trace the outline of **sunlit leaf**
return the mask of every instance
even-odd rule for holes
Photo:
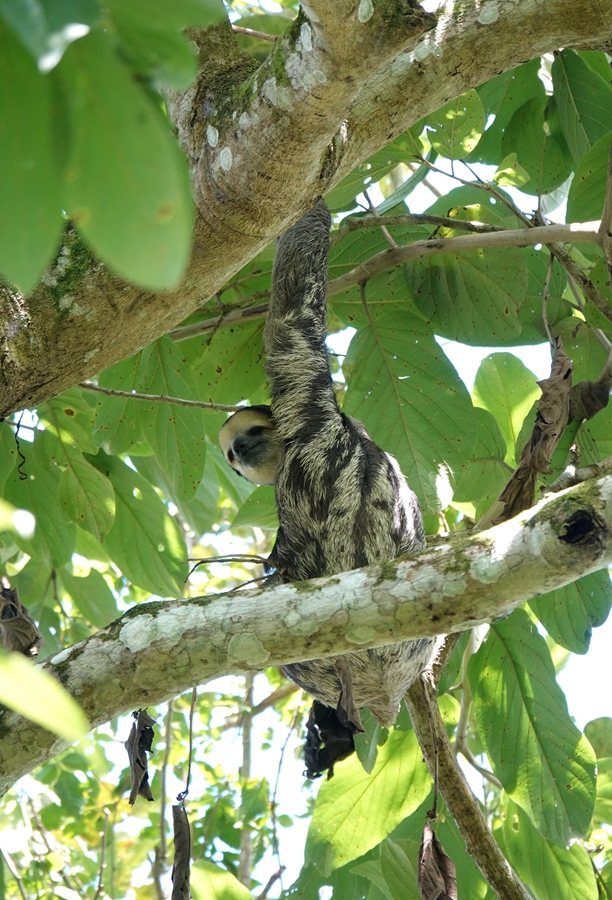
[[[373,440],[396,457],[409,483],[426,509],[434,510],[450,502],[449,478],[470,458],[477,431],[472,405],[464,385],[436,342],[430,325],[414,316],[404,313],[379,318],[372,327],[359,331],[352,341],[345,362],[349,376],[343,411],[369,424],[368,430]]]
[[[193,211],[186,165],[161,111],[136,83],[115,52],[109,36],[100,32],[92,33],[69,47],[56,71],[66,94],[72,132],[71,151],[64,186],[64,204],[80,232],[97,255],[122,276],[150,289],[157,290],[177,287],[189,260]]]
[[[482,103],[476,90],[472,89],[459,96],[428,116],[424,121],[427,131],[427,136],[433,148],[442,156],[454,159],[463,159],[476,147],[484,130],[485,116]]]
[[[231,873],[206,860],[198,860],[191,866],[190,889],[194,900],[252,900],[252,894]]]
[[[523,610],[518,609],[505,621],[492,625],[486,640],[468,664],[468,674],[474,698],[474,711],[480,735],[485,745],[495,773],[509,795],[527,814],[540,833],[551,841],[565,847],[571,837],[584,834],[589,825],[595,798],[595,758],[589,743],[578,730],[569,716],[564,696],[556,682],[554,669],[546,643]]]
[[[6,279],[27,293],[34,287],[52,258],[58,244],[63,223],[58,185],[58,173],[54,165],[52,124],[53,102],[49,81],[36,70],[36,63],[0,18],[0,106],[2,110],[0,121],[0,158],[2,162],[2,177],[0,181],[0,270]],[[0,14],[13,5],[4,0],[0,5]]]
[[[89,729],[89,725],[81,709],[54,678],[40,670],[19,654],[7,654],[0,652],[0,702],[36,723],[70,741],[79,740]]]
[[[568,195],[567,210],[567,222],[581,222],[594,221],[600,219],[602,214],[607,180],[608,165],[610,156],[610,148],[612,141],[612,133],[608,133],[595,142],[589,151],[583,156],[578,164]]]
[[[356,756],[350,757],[336,766],[334,778],[321,785],[314,814],[308,833],[305,854],[306,864],[313,864],[326,873],[359,857],[389,834],[398,823],[416,809],[430,791],[431,781],[415,736],[413,732],[393,730],[385,744],[379,748],[376,763],[371,774],[366,773]]]
[[[612,88],[581,59],[574,50],[564,49],[556,57],[552,67],[554,94],[560,119],[561,128],[576,163],[591,149],[596,142],[611,130],[612,114]]]

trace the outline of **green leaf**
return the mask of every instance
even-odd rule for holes
[[[39,74],[33,59],[0,19],[0,105],[2,112],[0,123],[0,158],[2,162],[2,177],[0,181],[0,272],[26,294],[34,287],[50,262],[58,245],[63,224],[57,173],[55,165],[52,129],[53,102],[48,79]],[[5,0],[0,6],[0,14],[11,4]]]
[[[556,682],[554,668],[547,645],[523,610],[518,609],[505,621],[491,626],[488,637],[468,665],[468,674],[474,699],[474,711],[480,735],[485,745],[495,773],[509,795],[527,814],[539,832],[549,840],[565,847],[571,837],[584,834],[590,822],[595,796],[595,758],[589,743],[574,725],[568,713],[565,698]]]
[[[515,112],[528,100],[534,98],[541,98],[545,96],[545,88],[538,74],[540,66],[540,57],[530,62],[495,77],[477,88],[487,118],[494,115],[494,121],[488,125],[477,146],[470,156],[468,161],[499,165],[503,156],[501,144],[505,131]]]
[[[547,119],[549,102],[547,98],[535,98],[528,101],[516,111],[507,127],[502,142],[502,151],[505,155],[516,153],[519,163],[531,174],[531,180],[521,186],[521,190],[526,193],[540,195],[548,193],[566,181],[572,170],[564,155],[563,148],[553,134]]]
[[[190,881],[190,889],[194,900],[252,900],[252,894],[230,872],[215,865],[209,861],[200,859],[194,862],[191,868]]]
[[[484,131],[485,117],[483,106],[477,91],[470,89],[425,118],[424,124],[427,129],[427,136],[432,146],[441,156],[453,159],[463,159],[476,147]]]
[[[33,665],[21,655],[0,653],[0,702],[36,723],[70,741],[79,740],[89,729],[89,724],[81,709],[54,678]]]
[[[326,874],[362,855],[381,841],[424,800],[431,788],[431,782],[413,731],[392,730],[385,744],[379,748],[377,761],[371,774],[366,773],[354,754],[335,768],[334,779],[322,783],[308,833],[305,852],[306,863],[315,865]]]
[[[393,316],[382,316],[371,327],[359,331],[352,340],[345,362],[348,386],[343,406],[344,412],[366,422],[372,439],[397,458],[401,468],[424,508],[432,512],[450,502],[449,477],[469,460],[476,437],[476,423],[472,405],[464,385],[434,339],[433,329],[427,323],[408,313],[399,313]]]
[[[67,447],[65,459],[67,466],[60,478],[58,490],[59,501],[66,513],[68,519],[89,532],[100,541],[112,526],[115,515],[115,497],[112,484],[101,472],[84,459],[81,454]]]
[[[475,380],[472,395],[474,405],[488,410],[495,418],[506,443],[506,462],[513,466],[515,447],[524,418],[541,395],[535,376],[516,356],[510,353],[494,353],[483,360],[479,367]]]
[[[100,572],[92,568],[86,577],[76,577],[64,568],[59,573],[62,584],[81,614],[97,629],[103,628],[119,616],[116,601],[106,581]]]
[[[278,516],[273,486],[263,485],[257,487],[242,505],[231,524],[231,530],[245,525],[269,529],[278,529]]]
[[[552,66],[554,96],[559,114],[561,129],[575,162],[579,161],[597,141],[611,130],[610,125],[612,121],[612,89],[600,76],[590,69],[584,61],[573,50],[565,49],[558,54]]]
[[[68,107],[72,132],[71,151],[64,184],[66,209],[95,253],[122,276],[148,289],[159,290],[174,288],[180,283],[189,261],[193,211],[186,164],[171,134],[170,127],[161,110],[137,84],[129,71],[116,54],[109,36],[101,32],[93,32],[69,48],[57,69]]]
[[[598,140],[582,158],[577,166],[574,178],[570,187],[567,205],[567,222],[583,222],[600,220],[602,213],[606,187],[608,165],[612,140],[612,133],[608,133]]]
[[[366,878],[373,883],[387,900],[394,900],[393,896],[390,892],[381,870],[381,865],[380,860],[367,860],[369,861],[354,866],[351,870],[352,873],[361,877]]]
[[[92,436],[97,446],[105,443],[115,455],[129,451],[131,447],[142,439],[142,430],[137,412],[137,404],[144,401],[130,400],[126,398],[104,396],[97,394],[95,421],[95,429]],[[122,361],[106,370],[100,375],[98,381],[101,386],[126,392],[131,392],[138,389],[137,373],[140,363],[140,353]]]
[[[387,838],[382,844],[381,853],[381,870],[393,900],[419,900],[420,894],[417,883],[416,859],[412,862],[399,844]]]
[[[86,452],[94,452],[94,446],[91,436],[93,425],[94,411],[83,395],[82,391],[77,388],[73,388],[60,394],[38,407],[38,416],[50,431],[60,439],[62,443],[76,444],[79,450]]]
[[[68,45],[88,32],[92,26],[98,23],[102,15],[101,8],[95,0],[28,0],[0,0],[0,15],[20,39],[25,47],[37,61],[39,69],[44,72],[48,71],[57,64]]]
[[[585,727],[584,732],[595,752],[598,759],[612,757],[612,717],[600,717],[588,722]]]
[[[366,772],[370,775],[376,762],[378,746],[383,744],[387,741],[389,734],[389,730],[380,725],[376,720],[368,708],[364,708],[360,712],[364,732],[356,734],[354,737],[355,748],[356,754]]]
[[[114,15],[121,15],[131,20],[135,26],[144,26],[151,25],[156,28],[179,31],[190,26],[206,27],[222,21],[227,17],[221,0],[173,0],[172,4],[164,0],[105,0],[104,6],[110,9]]]
[[[608,570],[604,569],[584,577],[573,583],[552,592],[544,594],[531,600],[529,604],[555,642],[575,653],[583,654],[588,651],[593,627],[598,627],[606,621],[612,604],[612,587]]]
[[[516,804],[510,803],[503,827],[503,849],[509,861],[519,876],[539,900],[598,900],[597,886],[593,867],[587,850],[578,841],[567,848],[558,846],[546,840],[534,829],[525,813]]]
[[[357,196],[387,175],[400,163],[412,162],[421,151],[421,146],[412,136],[410,132],[405,132],[380,151],[361,163],[332,190],[326,196],[327,204],[332,212],[354,206],[354,201]]]
[[[67,520],[58,498],[58,487],[59,471],[54,464],[49,466],[44,459],[39,435],[34,443],[25,447],[26,462],[23,467],[28,476],[25,480],[21,480],[16,469],[9,475],[5,488],[5,498],[16,507],[28,510],[36,517],[36,528],[31,540],[16,536],[16,542],[24,552],[33,557],[39,557],[52,563],[54,567],[60,567],[69,561],[74,550],[76,535],[75,526]]]
[[[183,407],[154,401],[148,402],[138,401],[137,413],[141,422],[143,434],[171,483],[174,495],[180,500],[189,501],[195,496],[203,475],[206,449],[204,427],[204,410]],[[165,336],[142,350],[138,377],[143,393],[161,395],[193,400],[197,399],[197,388],[188,366],[181,357],[179,349],[169,337]]]
[[[454,492],[453,499],[459,502],[471,502],[500,494],[512,471],[504,462],[506,445],[496,420],[486,409],[474,408],[477,424],[477,442],[470,460],[459,477]]]
[[[97,456],[89,458],[92,464],[109,477],[115,489],[116,501],[116,514],[114,523],[103,544],[126,578],[146,590],[161,596],[182,596],[184,579],[187,574],[187,551],[179,528],[154,490],[143,477],[115,457],[108,456],[100,451]]]
[[[599,823],[609,824],[612,823],[612,757],[598,759],[597,786],[597,792],[594,813],[594,820]]]
[[[263,364],[263,321],[255,321],[220,330],[214,335],[210,344],[202,338],[181,342],[181,352],[188,362],[196,380],[199,399],[209,402],[236,404],[239,400],[246,399],[252,403],[263,403],[267,401],[266,380]]]

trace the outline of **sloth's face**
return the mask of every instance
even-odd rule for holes
[[[220,432],[219,440],[222,451],[229,465],[239,474],[255,484],[274,484],[277,476],[279,456],[279,443],[269,406],[246,407],[227,419]]]

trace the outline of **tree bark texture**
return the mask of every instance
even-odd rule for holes
[[[544,499],[541,503],[512,520],[475,535],[460,534],[412,556],[333,577],[191,600],[146,603],[134,608],[100,632],[45,661],[44,668],[55,675],[82,706],[93,727],[123,713],[162,702],[187,689],[225,674],[243,672],[421,637],[463,630],[507,615],[522,601],[562,586],[612,563],[612,475],[571,488]],[[0,795],[18,778],[65,747],[65,742],[15,713],[0,707]]]
[[[612,46],[612,0],[467,0],[443,5],[436,15],[426,14],[415,0],[374,0],[372,9],[353,0],[333,3],[311,0],[262,66],[238,50],[229,25],[191,35],[199,46],[201,67],[195,86],[168,101],[190,167],[197,208],[191,263],[182,285],[175,291],[156,294],[128,284],[93,259],[75,233],[68,228],[58,260],[27,299],[0,285],[0,416],[47,399],[139,350],[203,305],[235,273],[363,160],[422,118],[461,93],[506,70],[560,47],[608,49]]]

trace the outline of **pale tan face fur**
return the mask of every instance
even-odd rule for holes
[[[232,415],[224,424],[219,435],[220,446],[227,461],[233,469],[248,480],[256,484],[275,484],[279,458],[279,443],[271,414],[264,408],[247,408]]]

